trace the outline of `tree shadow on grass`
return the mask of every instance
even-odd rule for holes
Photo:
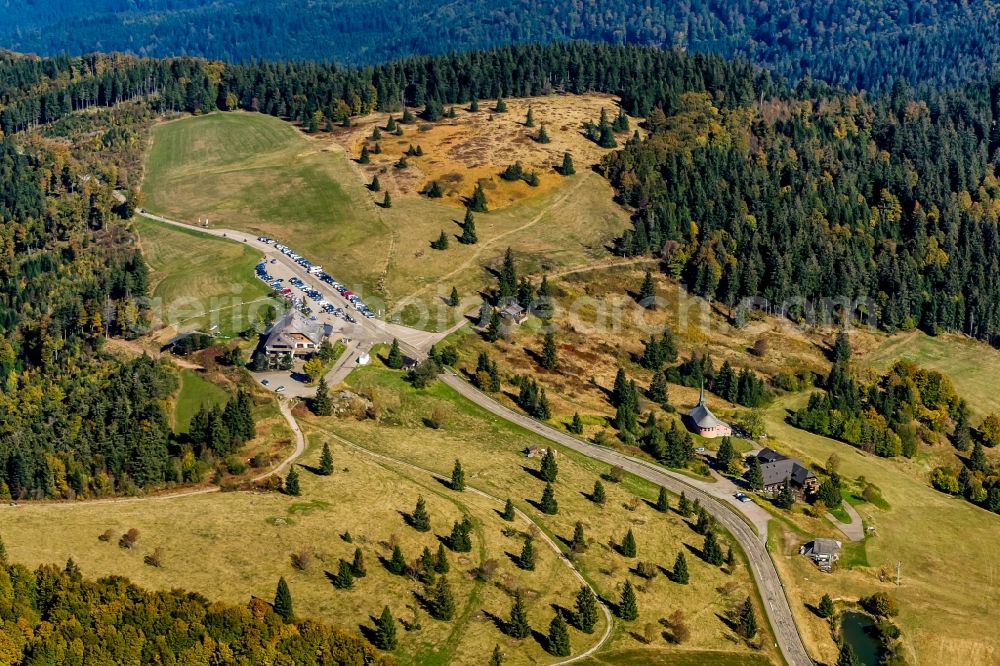
[[[546,480],[538,469],[524,465],[522,465],[521,469],[539,481],[546,482]]]

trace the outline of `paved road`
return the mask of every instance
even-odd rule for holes
[[[559,444],[606,463],[620,466],[627,471],[664,487],[677,494],[683,491],[691,498],[696,498],[740,544],[747,556],[780,651],[790,666],[809,666],[813,664],[799,636],[783,586],[762,539],[750,525],[730,507],[692,483],[690,479],[669,473],[656,465],[572,437],[507,408],[481,392],[454,374],[442,374],[442,381],[473,402],[496,415]]]
[[[848,501],[843,501],[842,506],[851,519],[852,523],[843,523],[838,520],[830,513],[825,513],[828,519],[851,541],[860,541],[864,539],[865,534],[863,521],[860,515],[855,508]]]

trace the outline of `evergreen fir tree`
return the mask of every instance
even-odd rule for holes
[[[727,551],[725,559],[726,565],[731,568],[735,565],[735,558],[733,550],[731,545],[727,547]]]
[[[453,619],[455,612],[455,601],[448,581],[445,576],[441,576],[438,580],[432,595],[431,613],[434,618],[443,621],[449,621]]]
[[[502,323],[499,314],[496,310],[491,310],[490,317],[486,330],[485,335],[486,340],[491,342],[495,342],[500,339],[502,331]]]
[[[396,629],[396,624],[394,619],[388,606],[385,606],[382,612],[376,622],[376,629],[374,639],[375,646],[380,649],[386,651],[391,651],[395,650],[397,646]]]
[[[497,113],[507,113],[507,105],[503,97],[501,95],[497,100],[494,110]]]
[[[536,141],[540,144],[548,144],[551,140],[547,132],[545,123],[541,123],[540,127],[536,137]]]
[[[414,510],[410,516],[410,523],[413,528],[421,532],[426,532],[431,529],[430,516],[426,508],[425,501],[422,496],[419,496]]]
[[[583,424],[580,416],[578,412],[575,412],[569,427],[568,429],[572,434],[581,435],[583,432]]]
[[[555,498],[553,489],[551,483],[546,483],[539,505],[541,511],[546,514],[551,515],[555,515],[558,511],[558,504]]]
[[[502,666],[503,662],[503,654],[498,643],[495,647],[488,664],[488,666]]]
[[[678,508],[678,512],[684,517],[690,516],[691,512],[691,508],[690,501],[687,499],[684,491],[682,491],[679,501]]]
[[[392,202],[390,192],[386,191],[383,199],[382,208],[388,209],[392,207]]]
[[[474,113],[479,111],[479,103],[477,98],[473,97],[470,102],[469,111]]]
[[[460,241],[464,244],[470,245],[478,242],[478,238],[476,232],[474,216],[472,211],[467,208],[462,226],[463,232]]]
[[[333,406],[329,395],[328,388],[325,378],[321,376],[317,385],[316,392],[312,400],[310,405],[314,414],[321,416],[328,416],[332,414]]]
[[[350,564],[344,560],[340,560],[338,564],[338,571],[332,580],[334,587],[341,589],[349,589],[353,587],[354,578],[352,568]]]
[[[574,623],[579,630],[589,634],[593,632],[599,619],[597,599],[589,585],[583,584],[577,594],[575,604]]]
[[[515,591],[509,619],[506,623],[505,628],[507,634],[514,638],[522,639],[528,637],[531,633],[530,626],[528,623],[526,611],[520,590]]]
[[[8,562],[8,554],[4,543],[2,537],[0,537],[0,565],[7,564]]]
[[[969,466],[973,471],[987,473],[990,467],[988,462],[986,459],[983,447],[981,443],[977,441],[974,446],[969,459]]]
[[[568,152],[564,152],[563,161],[560,170],[561,175],[566,176],[574,175],[576,173],[574,165],[571,154]]]
[[[626,579],[623,589],[620,602],[618,606],[618,616],[625,621],[633,621],[637,619],[639,615],[637,601],[634,589],[630,581]]]
[[[604,487],[600,480],[596,480],[594,486],[591,496],[592,501],[597,504],[603,506],[606,501],[606,497]]]
[[[631,558],[636,558],[637,548],[634,536],[630,527],[619,546],[619,551],[623,556]]]
[[[655,309],[656,305],[655,301],[656,295],[655,285],[652,278],[651,272],[647,270],[638,295],[638,303],[647,309]]]
[[[468,205],[470,211],[484,213],[488,211],[487,204],[486,195],[481,183],[477,183]]]
[[[556,369],[558,363],[557,358],[557,349],[553,332],[550,331],[544,334],[542,358],[542,367],[551,371]]]
[[[524,123],[525,127],[531,128],[534,127],[534,123],[533,110],[530,104],[526,114],[525,122]]]
[[[678,553],[671,574],[671,579],[675,582],[681,584],[687,584],[689,581],[689,573],[684,552],[682,551]]]
[[[451,489],[461,493],[465,488],[465,474],[460,461],[456,458],[452,473],[450,484]]]
[[[356,548],[351,565],[351,571],[354,577],[359,578],[365,577],[367,574],[367,570],[364,561],[362,550],[360,548]]]
[[[449,296],[448,303],[451,307],[455,307],[459,305],[461,301],[456,287],[453,287]]]
[[[369,190],[373,192],[377,192],[381,190],[380,182],[378,176],[374,175],[370,185],[369,186]]]
[[[787,510],[791,509],[795,501],[793,492],[791,486],[790,479],[786,478],[781,490],[775,500],[775,505],[783,509]]]
[[[522,570],[533,571],[535,568],[535,554],[532,540],[530,537],[525,539],[521,552],[518,558],[518,565]]]
[[[396,575],[404,575],[406,572],[408,567],[405,559],[399,546],[397,544],[393,549],[391,557],[387,564],[387,569],[392,573]]]
[[[276,594],[273,606],[276,613],[287,623],[291,623],[294,618],[292,599],[289,587],[283,576],[279,578]]]
[[[571,651],[569,636],[567,626],[561,612],[557,611],[550,623],[546,644],[546,648],[549,653],[555,656],[564,657],[569,655]]]
[[[764,484],[762,467],[759,459],[755,456],[750,456],[750,466],[746,476],[748,484],[752,490],[757,491],[762,490]]]
[[[426,545],[420,555],[419,566],[420,578],[424,583],[428,584],[434,580],[435,566],[435,559]]]
[[[448,249],[449,245],[449,239],[447,235],[443,229],[439,236],[436,240],[431,243],[432,248],[438,250],[444,250]]]
[[[471,541],[470,534],[472,526],[467,516],[460,521],[456,521],[453,525],[453,527],[448,539],[449,545],[454,552],[471,552]]]
[[[373,131],[371,137],[372,140],[377,140],[375,141],[381,140],[382,136],[380,128],[376,126]]]
[[[586,550],[586,543],[583,526],[582,522],[578,521],[575,523],[573,535],[570,545],[571,550],[577,553],[581,553]]]
[[[445,549],[443,544],[439,543],[438,548],[434,562],[434,571],[439,574],[443,574],[448,572],[450,568]]]
[[[722,551],[716,537],[715,532],[710,530],[706,535],[702,551],[702,555],[706,562],[713,565],[718,566],[722,564],[724,560]]]
[[[299,496],[301,493],[298,471],[294,465],[292,465],[285,479],[283,489],[284,493],[291,496]]]
[[[328,443],[324,442],[323,448],[320,460],[319,467],[320,474],[327,477],[333,473],[334,463],[331,451]]]
[[[389,368],[396,369],[401,369],[404,363],[404,359],[400,347],[398,339],[394,338],[387,356],[386,364]]]
[[[425,190],[426,195],[431,198],[439,198],[443,197],[444,193],[443,189],[438,181],[434,180],[429,183]]]
[[[405,107],[400,122],[408,124],[413,123],[415,120],[414,114],[409,110],[411,109]]]
[[[367,145],[363,145],[359,158],[359,163],[363,165],[369,164],[370,162],[369,150]]]
[[[749,640],[755,637],[758,631],[758,625],[756,615],[750,598],[747,598],[744,603],[740,611],[737,625],[739,634],[744,638]]]
[[[546,448],[540,462],[540,476],[547,482],[552,483],[556,481],[558,470],[558,466],[553,448],[550,446]]]
[[[390,114],[388,118],[387,123],[385,127],[386,130],[391,132],[395,130],[397,126],[394,117]]]
[[[723,437],[716,455],[716,469],[722,473],[726,473],[737,454],[733,447],[731,437]]]
[[[501,517],[505,520],[509,522],[513,521],[515,517],[515,512],[514,507],[512,501],[508,498],[506,501]]]
[[[657,371],[654,375],[647,393],[649,399],[664,407],[669,406],[669,397],[666,376],[663,371]]]
[[[618,367],[613,386],[612,399],[612,404],[617,407],[628,399],[629,386],[627,378],[623,369]]]
[[[824,594],[819,603],[817,609],[818,615],[822,618],[830,618],[836,613],[834,604],[829,594]]]
[[[841,643],[838,654],[838,658],[835,666],[863,666],[863,662],[858,658],[852,646],[845,640]]]
[[[669,509],[669,503],[666,489],[661,486],[659,490],[658,498],[655,506],[656,510],[662,513],[666,513]]]

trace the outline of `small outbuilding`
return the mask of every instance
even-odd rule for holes
[[[526,310],[516,302],[512,302],[501,309],[499,313],[502,320],[518,325],[522,324],[527,319],[528,315]]]
[[[810,558],[817,564],[821,570],[830,571],[834,562],[839,560],[839,554],[842,547],[842,542],[828,538],[815,538],[814,540],[803,545],[800,549],[800,554]]]

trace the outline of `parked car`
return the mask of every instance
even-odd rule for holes
[[[283,385],[276,387],[275,391],[279,393],[283,392],[285,389],[285,387]]]

